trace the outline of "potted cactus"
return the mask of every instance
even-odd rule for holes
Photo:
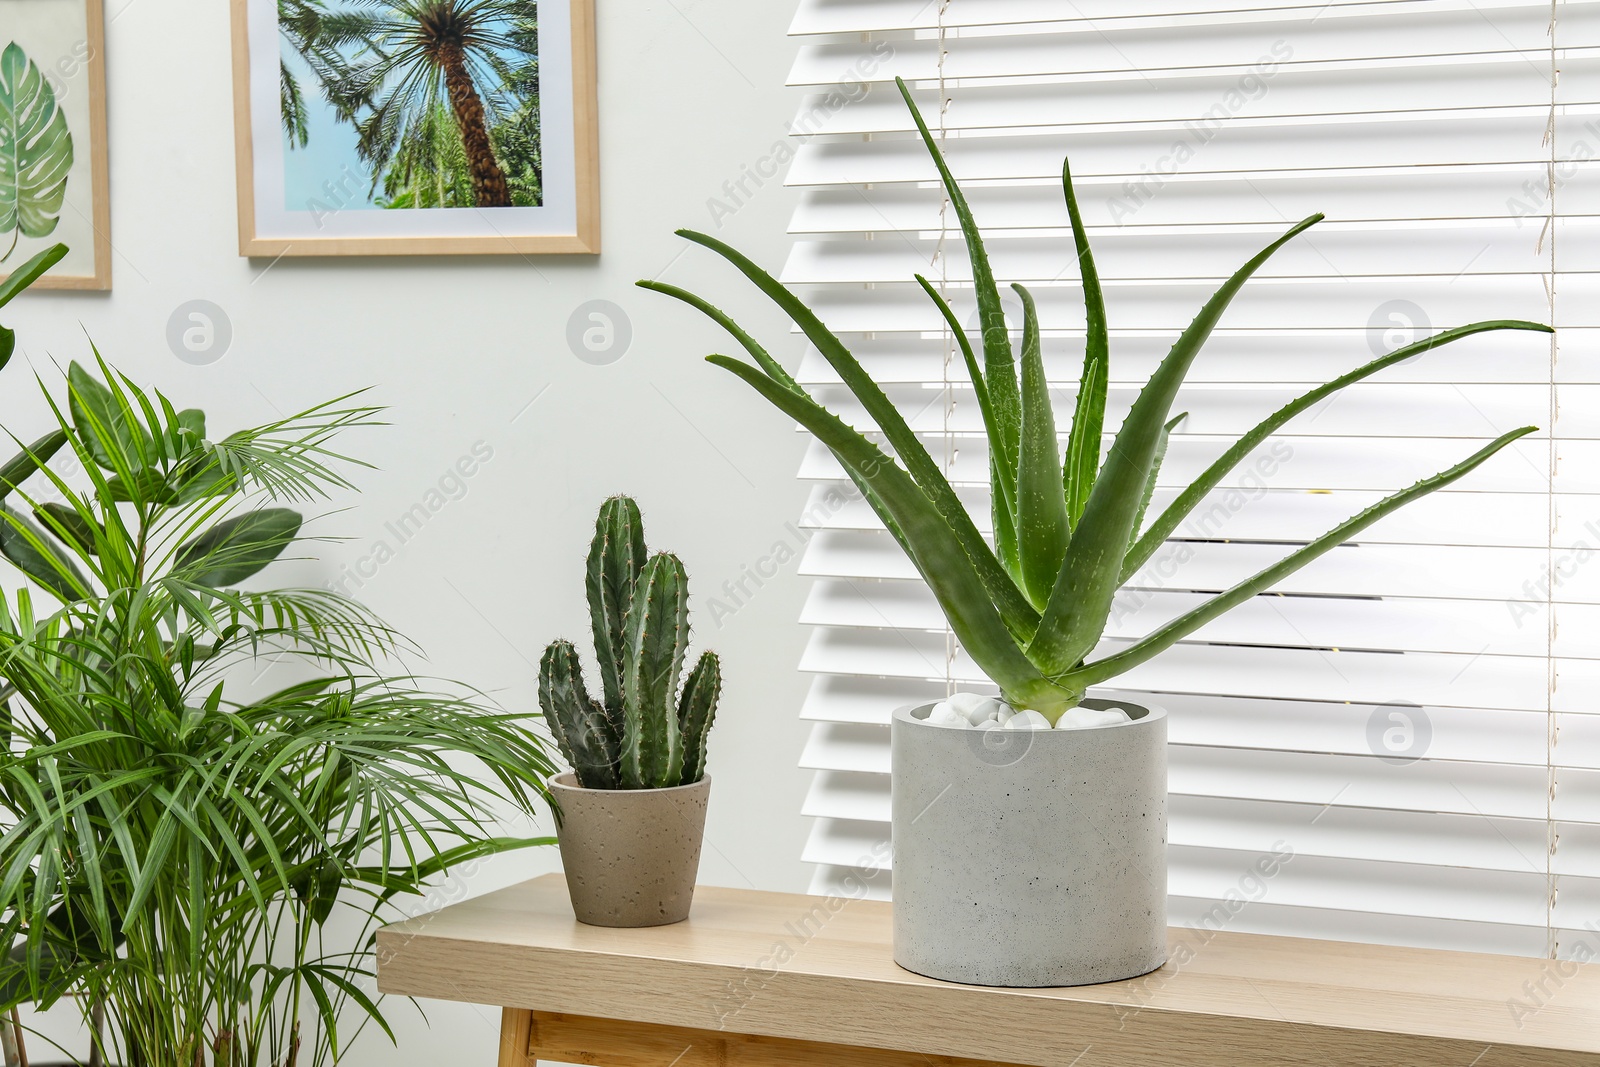
[[[540,666],[539,698],[547,723],[573,771],[557,775],[549,784],[558,807],[558,840],[574,910],[580,921],[600,926],[639,927],[669,924],[686,919],[692,900],[711,781],[705,773],[707,741],[721,689],[720,663],[714,652],[704,652],[679,688],[689,640],[687,576],[681,560],[667,552],[647,556],[639,507],[627,496],[615,496],[601,506],[587,561],[587,595],[603,700],[591,698],[574,644],[558,639],[546,648]]]
[[[1367,508],[1271,566],[1132,642],[1101,646],[1116,595],[1187,516],[1247,456],[1294,416],[1353,382],[1461,337],[1492,330],[1550,330],[1533,322],[1497,320],[1446,330],[1361,366],[1291,401],[1230,447],[1164,510],[1145,523],[1183,379],[1237,291],[1279,248],[1322,218],[1312,215],[1266,246],[1209,299],[1152,375],[1106,450],[1102,438],[1110,347],[1100,283],[1065,164],[1062,184],[1082,282],[1087,334],[1075,410],[1064,444],[1058,434],[1042,357],[1040,320],[1028,289],[1015,285],[1022,309],[1021,352],[1014,351],[994,274],[968,204],[903,83],[899,85],[964,233],[982,333],[976,347],[945,297],[923,277],[916,277],[960,349],[989,441],[993,542],[981,533],[942,471],[885,393],[812,310],[758,265],[716,238],[688,231],[679,234],[722,255],[787,313],[859,401],[894,455],[818,404],[754,338],[706,300],[664,282],[639,282],[693,305],[729,331],[755,362],[710,355],[828,446],[929,585],[962,646],[998,689],[998,699],[967,694],[892,715],[895,959],[909,970],[958,982],[1014,986],[1072,985],[1125,979],[1153,969],[1165,960],[1166,718],[1159,708],[1088,696],[1089,690],[1150,659],[1408,503],[1462,478],[1533,427],[1507,432],[1461,462]]]

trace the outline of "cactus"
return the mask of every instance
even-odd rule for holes
[[[602,789],[665,788],[698,782],[704,776],[707,741],[721,688],[720,664],[714,652],[703,653],[678,692],[689,640],[687,575],[679,558],[667,552],[647,557],[640,512],[633,499],[617,495],[601,505],[587,561],[586,586],[603,699],[591,698],[572,642],[558,640],[548,645],[540,665],[539,700],[550,729],[582,787]]]

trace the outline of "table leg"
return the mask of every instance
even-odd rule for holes
[[[503,1008],[498,1061],[498,1067],[537,1067],[537,1061],[530,1051],[533,1018],[532,1012],[526,1009]]]

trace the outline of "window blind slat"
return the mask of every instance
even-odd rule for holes
[[[1451,654],[1304,649],[1287,645],[1260,647],[1182,642],[1118,679],[1119,686],[1134,692],[1183,692],[1304,701],[1335,699],[1376,706],[1392,703],[1556,711],[1574,715],[1600,715],[1600,664],[1592,660],[1532,661],[1516,657],[1488,655],[1478,648]],[[965,654],[947,655],[945,636],[931,631],[827,630],[812,635],[801,658],[802,671],[925,679],[947,678],[959,686],[986,686],[986,679]],[[1097,650],[1104,654],[1125,647],[1127,642],[1110,640]]]
[[[1549,10],[1544,0],[1497,0],[1492,4],[1476,4],[1469,0],[1336,0],[1330,3],[1295,3],[1291,0],[1231,0],[1223,7],[1207,7],[1182,0],[1151,0],[1134,6],[1118,0],[1076,0],[1068,9],[1050,0],[955,0],[941,9],[920,0],[802,0],[789,32],[795,36],[876,33],[899,30],[930,30],[942,25],[956,32],[969,28],[1012,28],[1054,25],[1094,32],[1110,22],[1116,25],[1164,25],[1177,20],[1185,24],[1254,26],[1264,19],[1365,18],[1376,12],[1398,15],[1471,10],[1512,12],[1528,8]]]
[[[1428,438],[1328,438],[1285,435],[1294,457],[1278,465],[1271,487],[1315,491],[1393,489],[1454,464],[1486,439],[1443,440]],[[1541,494],[1551,487],[1551,478],[1540,471],[1548,445],[1535,439],[1514,444],[1476,470],[1470,488],[1453,490],[1460,493],[1508,493]],[[1558,459],[1562,460],[1553,484],[1559,493],[1592,494],[1600,490],[1600,452],[1592,440],[1557,440]],[[1162,486],[1186,485],[1210,466],[1228,443],[1175,433],[1160,477]],[[975,442],[969,450],[957,451],[948,471],[952,482],[981,487],[988,462]],[[1244,485],[1245,472],[1266,464],[1273,445],[1267,444],[1247,455],[1223,484],[1231,486]],[[844,478],[842,470],[829,459],[807,457],[803,477]]]
[[[1165,25],[1034,26],[1011,34],[949,35],[942,43],[930,37],[892,41],[891,70],[909,81],[938,79],[942,65],[944,77],[967,85],[978,79],[1037,76],[1151,81],[1178,71],[1213,78],[1255,73],[1271,82],[1287,70],[1332,63],[1368,66],[1389,62],[1406,68],[1452,60],[1471,62],[1503,56],[1530,67],[1533,78],[1542,79],[1550,12],[1548,7],[1384,12],[1330,19],[1316,9],[1303,9],[1293,17],[1265,18],[1248,24],[1172,21]],[[886,51],[885,45],[860,40],[803,45],[788,77],[793,86],[826,85],[838,79],[838,73]],[[1600,5],[1568,1],[1562,16],[1572,40],[1594,40]],[[870,61],[858,69],[872,70]]]
[[[1442,492],[1433,494],[1362,533],[1362,543],[1453,544],[1493,547],[1543,548],[1547,516],[1532,514],[1526,494]],[[1319,535],[1344,518],[1380,500],[1380,492],[1317,492],[1270,488],[1255,494],[1248,507],[1234,508],[1227,524],[1231,540],[1302,542]],[[804,530],[862,532],[882,529],[877,517],[849,484],[841,480],[815,484],[800,525]],[[1558,535],[1554,540],[1565,567],[1586,566],[1600,547],[1600,502],[1586,495],[1557,495]],[[1204,517],[1216,506],[1234,503],[1226,488],[1204,497],[1196,512]],[[1179,495],[1177,487],[1158,487],[1151,504],[1153,515],[1165,509]],[[974,489],[959,495],[977,512],[986,503]],[[987,533],[991,524],[980,515],[976,525]]]
[[[1374,612],[1367,601],[1341,598],[1277,595],[1258,599],[1197,630],[1192,640],[1235,644],[1338,649],[1376,649],[1405,652],[1453,652],[1475,643],[1495,649],[1497,655],[1543,658],[1548,647],[1549,613],[1543,602],[1525,612],[1508,609],[1506,601],[1384,597],[1384,611]],[[847,579],[819,580],[809,595],[799,619],[806,625],[860,628],[945,629],[944,619],[935,600],[921,583]],[[1132,639],[1202,604],[1210,594],[1177,590],[1171,581],[1166,587],[1131,587],[1116,601],[1107,636]],[[1600,604],[1562,604],[1556,613],[1560,621],[1555,651],[1561,658],[1600,659],[1600,648],[1584,636],[1600,630]]]
[[[1059,182],[1061,159],[1070,146],[1076,178],[1119,177],[1153,193],[1205,177],[1316,177],[1326,173],[1334,177],[1388,180],[1422,165],[1466,172],[1548,162],[1549,151],[1544,142],[1545,115],[1427,116],[1400,111],[1383,121],[1354,115],[1341,124],[1296,122],[1265,126],[1238,123],[1206,142],[1178,167],[1173,132],[1189,130],[1182,119],[1130,129],[1049,131],[1031,137],[1006,131],[949,138],[944,151],[954,173],[965,182]],[[808,142],[799,143],[785,182],[790,185],[821,187],[845,185],[935,181],[937,176],[922,147],[908,138]],[[1594,119],[1600,108],[1573,104],[1564,113],[1575,135]],[[800,133],[810,132],[807,107],[793,127]],[[1575,137],[1558,139],[1558,157],[1569,151]],[[1507,196],[1521,194],[1521,182],[1507,185]],[[1177,168],[1170,179],[1157,168]]]
[[[1276,593],[1374,598],[1406,597],[1480,601],[1499,606],[1509,617],[1514,606],[1534,600],[1523,584],[1544,577],[1549,554],[1543,549],[1361,542],[1340,546],[1275,586]],[[1165,546],[1129,582],[1131,591],[1158,589],[1214,590],[1228,588],[1280,559],[1288,549],[1285,544],[1195,539]],[[917,579],[916,571],[887,534],[842,532],[819,533],[808,542],[801,563],[801,573],[820,577]],[[1590,575],[1593,552],[1575,557],[1569,573],[1556,573],[1556,604],[1600,604],[1600,575]],[[1538,602],[1548,599],[1541,591]]]
[[[1548,178],[1544,163],[1508,163],[1501,167],[1431,171],[1381,169],[1369,174],[1345,173],[1325,177],[1174,174],[1162,177],[1163,186],[1181,187],[1182,196],[1161,195],[1153,180],[1149,182],[1151,194],[1134,202],[1123,194],[1126,175],[1075,175],[1080,208],[1097,244],[1108,233],[1166,227],[1205,232],[1222,227],[1276,230],[1284,217],[1299,218],[1320,211],[1349,228],[1376,223],[1415,225],[1418,220],[1510,218],[1520,220],[1519,229],[1537,228],[1541,220],[1528,218],[1536,205],[1525,197],[1507,195],[1507,189],[1542,188]],[[922,187],[893,184],[864,189],[813,188],[804,195],[790,225],[796,234],[941,231],[947,221]],[[976,187],[968,199],[994,233],[1059,230],[1065,217],[1058,187],[1042,183],[1026,187]],[[1574,215],[1600,214],[1600,191],[1583,182],[1563,204]],[[1262,183],[1272,199],[1262,200]]]
[[[1289,333],[1220,329],[1186,378],[1189,389],[1214,382],[1305,391],[1357,367],[1365,361],[1421,337],[1436,326],[1427,307],[1391,307],[1375,309],[1364,328],[1320,331],[1300,330]],[[1549,337],[1531,331],[1477,335],[1388,368],[1373,382],[1393,385],[1415,383],[1458,385],[1479,382],[1523,384],[1549,365]],[[872,335],[850,334],[843,338],[877,381],[885,385],[939,383],[946,370],[944,343],[933,337],[888,333]],[[1115,366],[1108,368],[1112,384],[1129,387],[1146,381],[1172,343],[1169,332],[1112,329],[1109,333],[1117,349]],[[1600,375],[1600,331],[1563,329],[1563,381],[1587,385]],[[1077,384],[1070,369],[1081,365],[1082,331],[1045,331],[1050,350],[1044,357],[1047,374],[1053,382]],[[805,385],[838,384],[838,374],[813,350],[807,351],[795,375]],[[970,391],[962,381],[953,381],[950,389],[960,397]]]

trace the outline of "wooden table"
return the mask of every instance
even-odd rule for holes
[[[499,1067],[531,1067],[540,1059],[618,1067],[967,1067],[1008,1063],[1036,1067],[1548,1067],[1600,1067],[1600,965],[1180,929],[1171,930],[1172,958],[1159,972],[1129,982],[1063,989],[1011,990],[952,985],[910,974],[891,962],[889,905],[876,902],[701,887],[687,923],[644,930],[611,930],[576,923],[560,875],[550,875],[382,929],[378,935],[379,987],[383,992],[503,1006]]]

